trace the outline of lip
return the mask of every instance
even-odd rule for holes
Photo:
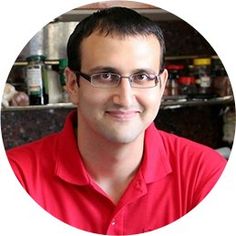
[[[112,117],[119,120],[129,120],[133,118],[139,114],[140,112],[141,111],[134,110],[126,111],[112,110],[110,111],[106,111],[106,115],[107,114]]]

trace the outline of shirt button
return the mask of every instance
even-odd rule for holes
[[[114,220],[112,220],[111,224],[113,227],[116,223],[116,221]]]

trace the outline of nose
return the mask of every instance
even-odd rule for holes
[[[123,77],[125,78],[122,78],[118,87],[114,88],[115,90],[113,97],[113,103],[120,106],[125,107],[130,107],[133,101],[134,97],[133,91],[134,92],[131,86],[130,87],[130,82],[128,78],[127,77]]]

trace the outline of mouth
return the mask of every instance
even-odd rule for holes
[[[115,111],[111,110],[113,111],[106,111],[106,115],[107,114],[113,118],[117,120],[130,120],[134,118],[139,114],[140,114],[140,111],[136,110],[125,111],[113,110]]]

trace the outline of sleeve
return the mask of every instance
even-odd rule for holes
[[[21,169],[19,164],[15,161],[13,160],[15,159],[11,159],[11,155],[7,154],[9,162],[14,173],[18,180],[21,184],[23,187],[24,188],[27,190],[27,186],[24,174],[24,171]]]
[[[37,161],[35,157],[35,154],[32,148],[28,148],[28,146],[24,146],[22,147],[17,147],[10,150],[6,153],[7,156],[10,164],[14,173],[21,184],[25,189],[28,193],[34,184],[35,180],[36,175],[37,177],[38,168]]]
[[[211,149],[206,149],[204,153],[201,157],[198,164],[196,165],[195,176],[196,181],[195,182],[195,188],[193,200],[193,205],[195,206],[206,197],[206,196],[212,189],[215,185],[219,179],[227,163],[226,159],[225,159],[220,155],[218,153]]]

